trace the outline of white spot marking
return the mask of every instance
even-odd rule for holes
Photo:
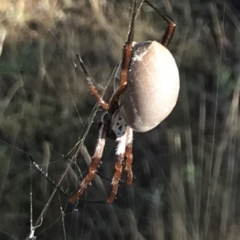
[[[116,155],[124,154],[125,153],[126,143],[126,135],[127,135],[125,131],[124,135],[119,138],[118,137],[116,141],[118,142],[118,143],[116,151]]]
[[[147,54],[148,50],[147,50],[143,52],[142,53],[142,49],[138,49],[134,52],[134,56],[132,57],[132,61],[142,61],[144,56]]]
[[[126,130],[126,126],[127,126],[125,121],[119,110],[120,109],[116,110],[112,117],[111,126],[112,131],[114,132],[117,138],[119,138],[123,136],[125,134]]]

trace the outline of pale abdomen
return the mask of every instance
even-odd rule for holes
[[[169,50],[159,43],[155,41],[150,41],[146,42],[136,43],[133,48],[133,52],[132,59],[128,75],[128,85],[119,99],[119,103],[120,111],[124,118],[127,124],[137,132],[145,132],[154,128],[170,114],[176,103],[179,91],[179,72],[175,60]],[[120,66],[116,75],[115,90],[119,82],[120,72]]]

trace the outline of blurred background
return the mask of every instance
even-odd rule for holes
[[[19,0],[11,1],[1,0],[0,5],[0,181],[0,239],[24,239],[29,237],[31,223],[38,226],[33,234],[39,239],[112,239],[137,239],[195,240],[209,239],[232,240],[239,239],[240,231],[239,155],[239,133],[240,47],[240,4],[238,0],[160,0],[150,0],[158,9],[173,19],[177,25],[175,34],[169,47],[179,67],[181,86],[178,103],[169,117],[156,128],[146,133],[134,133],[133,163],[134,183],[130,187],[121,182],[115,202],[111,204],[88,203],[80,202],[76,205],[69,204],[67,198],[41,175],[35,168],[30,166],[29,154],[50,178],[57,183],[67,168],[63,185],[64,190],[74,191],[85,174],[98,137],[98,121],[103,111],[96,108],[96,99],[88,92],[88,86],[79,66],[75,67],[76,53],[80,53],[92,77],[101,91],[108,85],[104,99],[108,100],[112,93],[112,83],[109,79],[114,68],[121,58],[122,49],[127,33],[131,10],[131,0]],[[147,5],[143,5],[136,24],[135,41],[160,39],[167,26],[157,13]],[[107,199],[110,187],[109,181],[97,176],[85,192],[83,198],[94,200]],[[108,140],[99,170],[101,174],[110,179],[113,175],[115,159],[114,152],[116,146],[114,140]],[[54,190],[53,199],[49,199]],[[48,200],[48,208],[44,209]]]

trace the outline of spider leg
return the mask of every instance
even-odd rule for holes
[[[133,177],[132,166],[133,156],[132,152],[133,142],[133,129],[129,127],[127,127],[126,134],[127,132],[126,143],[126,147],[125,151],[126,163],[125,169],[127,173],[127,185],[132,185]]]
[[[118,106],[118,100],[120,96],[123,92],[126,87],[128,79],[128,73],[130,65],[132,54],[132,44],[134,35],[134,31],[135,19],[137,12],[137,0],[134,0],[133,4],[131,22],[129,27],[129,31],[127,36],[127,40],[124,45],[123,49],[122,58],[121,68],[120,83],[118,88],[114,93],[111,98],[109,104],[110,106],[108,107],[114,111],[115,111]],[[143,1],[145,0],[141,0]]]
[[[112,179],[112,186],[111,190],[110,195],[107,200],[108,203],[112,203],[117,193],[119,181],[121,177],[122,173],[123,163],[125,158],[125,154],[126,140],[127,132],[125,132],[124,135],[116,139],[116,142],[118,142],[116,154],[117,156],[117,160],[115,164],[115,173]]]
[[[162,46],[163,44],[166,48],[167,46],[171,40],[173,36],[176,26],[176,23],[168,17],[163,14],[152,4],[147,0],[145,0],[146,5],[147,4],[155,10],[168,24],[168,28],[166,30],[162,38],[161,42]]]
[[[93,83],[93,81],[90,76],[88,72],[82,59],[78,53],[77,56],[77,57],[79,61],[81,67],[84,73],[89,85],[90,91],[93,95],[97,98],[98,102],[103,109],[108,110],[109,108],[109,104],[105,102],[99,93],[97,89]]]
[[[94,153],[92,162],[89,168],[89,172],[82,182],[79,189],[73,196],[69,198],[69,202],[74,203],[77,201],[82,194],[89,183],[91,182],[95,175],[101,159],[103,152],[106,140],[106,137],[108,129],[103,123],[99,131],[99,136],[97,144],[95,149],[95,153]]]

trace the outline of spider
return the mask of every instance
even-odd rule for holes
[[[75,203],[80,197],[95,175],[104,151],[106,138],[113,138],[117,141],[115,172],[111,184],[111,190],[107,202],[112,204],[116,195],[124,164],[127,175],[126,185],[131,185],[133,181],[132,163],[133,161],[132,149],[133,145],[133,131],[140,132],[146,132],[154,128],[169,115],[176,103],[179,91],[179,75],[178,68],[174,59],[167,47],[173,35],[176,25],[172,20],[160,12],[147,0],[141,0],[137,9],[137,0],[133,0],[131,20],[125,44],[123,47],[122,59],[115,76],[114,92],[109,102],[105,102],[94,85],[80,56],[77,55],[79,61],[90,87],[90,91],[97,99],[101,107],[106,111],[102,116],[97,143],[88,174],[83,180],[78,191],[69,198],[70,203]],[[168,26],[160,42],[155,41],[133,42],[135,21],[137,13],[144,2],[155,10],[168,24]]]

